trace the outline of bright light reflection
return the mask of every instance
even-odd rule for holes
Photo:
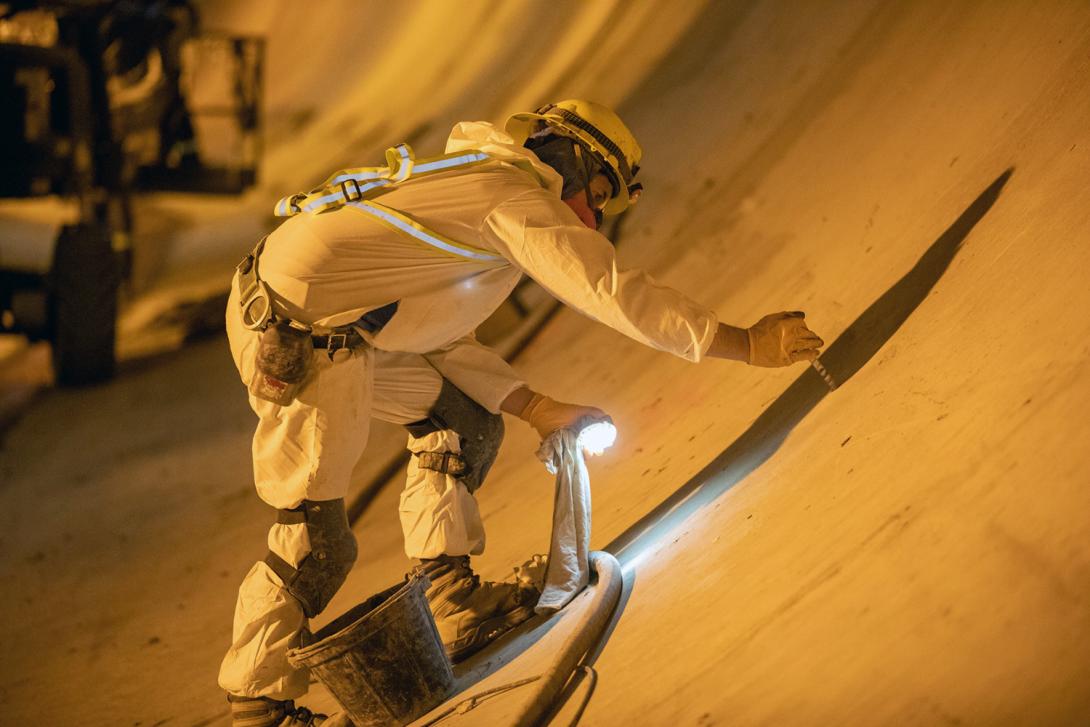
[[[636,571],[652,554],[652,546],[648,546],[628,557],[624,551],[617,555],[622,567],[622,572],[627,573]]]
[[[577,442],[589,455],[600,455],[608,448],[614,444],[617,436],[617,430],[613,423],[608,421],[596,421],[583,428],[578,435]]]

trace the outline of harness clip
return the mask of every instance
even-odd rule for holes
[[[363,193],[356,179],[350,177],[340,183],[341,191],[345,203],[349,203],[361,201],[363,198]],[[352,197],[349,193],[348,184],[350,181],[355,191],[355,197]]]
[[[331,361],[335,360],[335,355],[337,352],[348,348],[348,333],[333,333],[329,334],[327,346],[327,355]]]

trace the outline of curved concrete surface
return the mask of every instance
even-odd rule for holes
[[[1090,226],[1090,8],[1079,2],[849,2],[832,3],[456,3],[322,3],[305,15],[284,2],[207,10],[218,22],[270,33],[270,133],[265,183],[241,202],[159,198],[147,201],[145,220],[173,220],[153,287],[129,312],[133,337],[164,306],[223,284],[233,260],[269,222],[265,211],[284,190],[307,186],[344,160],[375,161],[386,144],[408,139],[424,152],[437,148],[450,122],[465,117],[500,119],[508,110],[575,93],[616,103],[645,146],[646,195],[623,225],[623,263],[644,267],[743,326],[774,310],[802,309],[830,345],[823,361],[842,386],[833,393],[805,366],[767,372],[716,360],[693,365],[641,347],[568,310],[553,318],[516,362],[534,387],[558,398],[601,405],[619,422],[619,444],[592,464],[596,548],[615,552],[626,569],[627,593],[609,636],[592,657],[599,681],[582,725],[1077,724],[1090,715],[1090,439],[1088,374]],[[213,676],[227,641],[235,584],[260,550],[269,515],[252,494],[247,457],[251,418],[221,342],[209,341],[133,365],[116,383],[87,392],[49,392],[6,435],[2,457],[3,577],[17,592],[0,606],[6,657],[0,687],[6,720],[72,724],[226,724]],[[548,543],[552,482],[533,456],[535,436],[512,420],[507,443],[480,497],[491,539],[479,570],[494,578]],[[380,493],[357,525],[362,560],[330,609],[332,615],[398,578],[407,566],[396,533],[396,484]]]

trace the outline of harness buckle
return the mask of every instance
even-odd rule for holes
[[[358,182],[355,178],[350,177],[340,183],[341,192],[346,204],[361,201],[363,198],[363,194]],[[354,199],[349,193],[348,183],[351,182],[355,191],[355,195]]]
[[[344,332],[334,333],[329,334],[327,345],[327,354],[330,360],[334,360],[335,354],[340,350],[348,348],[348,334]]]

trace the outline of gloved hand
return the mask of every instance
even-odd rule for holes
[[[749,361],[751,365],[766,367],[783,367],[799,361],[812,361],[818,357],[820,348],[825,342],[806,326],[803,312],[782,312],[765,316],[747,330],[750,346]]]
[[[543,440],[559,429],[572,427],[581,419],[585,417],[596,419],[609,419],[608,415],[603,411],[595,407],[583,406],[558,402],[546,396],[535,393],[523,410],[518,416],[532,426],[539,434]]]

